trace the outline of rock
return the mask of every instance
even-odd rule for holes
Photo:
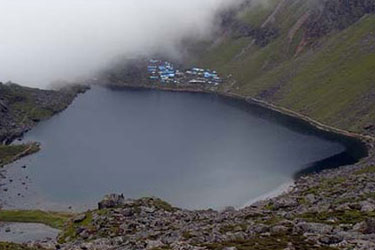
[[[374,234],[375,232],[375,219],[373,218],[367,218],[364,222],[356,224],[354,227],[354,229],[358,231],[363,233],[364,234]]]
[[[305,197],[305,198],[308,202],[312,204],[315,203],[316,199],[315,195],[313,194],[307,194]]]
[[[319,242],[320,242],[327,245],[336,244],[337,244],[343,241],[343,237],[338,235],[326,235],[324,236],[320,238],[319,237]]]
[[[351,203],[350,205],[349,203],[349,208],[355,210],[361,210],[361,205],[358,203]]]
[[[282,234],[288,232],[289,228],[288,230],[288,227],[280,225],[277,225],[273,227],[270,230],[271,234]]]
[[[151,249],[160,248],[164,246],[164,244],[159,240],[148,240],[146,241],[147,247],[147,249]]]
[[[7,231],[7,233],[11,232],[11,230],[8,226],[5,230],[6,233]]]
[[[144,207],[140,208],[143,209],[141,210],[147,213],[153,213],[157,210],[155,208],[149,207]]]
[[[260,234],[265,233],[269,231],[269,226],[262,224],[258,224],[254,226],[253,231],[258,234]]]
[[[328,234],[332,232],[333,228],[332,226],[320,223],[310,223],[302,222],[295,225],[294,230],[295,232],[300,233],[307,233],[324,234]]]
[[[276,210],[284,208],[290,208],[298,206],[299,204],[295,199],[287,197],[283,197],[274,201],[273,206],[274,210]]]
[[[364,129],[367,130],[375,130],[375,125],[373,124],[368,124],[364,126]]]
[[[87,231],[88,230],[84,230],[78,235],[81,235],[79,236],[83,238],[81,239],[88,239],[90,235]]]
[[[292,242],[288,242],[287,247],[283,250],[295,250],[296,249],[293,244]]]
[[[86,214],[79,214],[81,215],[77,215],[77,216],[73,218],[73,222],[75,223],[79,223],[86,219]]]
[[[125,199],[123,195],[115,194],[111,194],[106,196],[105,197],[102,201],[98,203],[98,208],[99,210],[107,208],[113,208],[118,207],[124,204],[125,203]]]
[[[237,248],[235,247],[227,247],[223,248],[223,250],[237,250]]]
[[[80,227],[76,229],[76,234],[80,234],[86,229],[84,228]]]
[[[375,204],[371,203],[367,201],[364,201],[360,203],[361,207],[360,211],[361,209],[361,213],[362,212],[366,213],[375,211]]]
[[[236,211],[236,209],[234,207],[230,206],[226,207],[222,210],[222,213],[230,213]]]
[[[233,230],[234,232],[238,232],[243,231],[243,228],[240,226],[236,226]]]
[[[126,216],[124,217],[129,217],[133,215],[134,213],[132,209],[128,208],[124,209],[123,209],[121,213],[122,213],[122,215]]]

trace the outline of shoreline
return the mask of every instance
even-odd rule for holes
[[[324,209],[332,203],[330,194],[324,191],[320,194],[319,190],[324,190],[326,187],[335,186],[335,190],[341,190],[341,184],[347,180],[357,188],[358,183],[347,177],[353,176],[358,176],[366,171],[373,171],[371,167],[369,170],[365,167],[369,163],[375,167],[374,150],[373,138],[349,132],[343,133],[339,133],[340,129],[329,129],[329,126],[325,127],[316,126],[304,119],[299,119],[306,122],[318,130],[324,131],[358,140],[367,148],[367,156],[360,159],[355,164],[344,165],[301,176],[296,177],[282,184],[273,190],[248,201],[233,210],[230,208],[222,210],[208,209],[210,210],[193,210],[176,208],[176,215],[182,213],[188,217],[192,214],[206,216],[214,218],[218,216],[225,218],[224,222],[215,222],[216,231],[226,229],[230,231],[237,230],[235,226],[239,223],[247,223],[250,219],[254,224],[249,223],[252,232],[262,226],[267,225],[268,231],[273,232],[286,225],[280,218],[287,218],[288,223],[287,229],[291,224],[291,229],[298,228],[299,224],[314,222],[318,225],[327,225],[318,218],[312,211],[323,211],[322,214],[327,213]],[[213,91],[194,89],[180,89],[140,86],[115,86],[118,90],[125,89],[146,89],[175,92],[202,93],[210,94],[244,101],[249,104],[259,105],[249,98]],[[145,205],[135,209],[142,209],[149,206],[153,209],[165,209],[169,213],[167,218],[170,219],[174,212],[168,210],[168,207],[156,208],[154,204],[149,204],[146,202],[152,202],[154,198],[140,198],[142,199],[127,201],[134,204],[145,203]],[[90,210],[81,214],[84,215],[100,214],[100,209],[98,210]],[[158,213],[151,212],[148,209],[143,212],[149,216],[155,216],[157,220]],[[271,108],[272,111],[298,119],[300,118]],[[77,234],[72,242],[76,240],[85,239],[86,235]],[[58,244],[53,239],[44,243],[48,246]],[[332,197],[335,201],[341,199],[340,193],[335,193]],[[96,232],[90,232],[90,229],[85,228],[87,235],[96,235]],[[340,203],[334,203],[335,209],[329,212],[336,215],[336,208]],[[195,230],[195,221],[187,224]],[[67,241],[63,246],[69,249],[71,242]],[[106,218],[112,216],[112,210],[108,210],[109,214],[105,216]],[[323,233],[318,232],[318,237],[324,237]],[[345,197],[351,195],[349,188]],[[73,227],[81,225],[70,222]],[[63,232],[69,232],[69,228],[65,228]],[[355,195],[362,194],[356,190]],[[125,206],[118,209],[129,209]],[[137,219],[136,214],[131,219]],[[89,223],[96,225],[97,221]],[[268,108],[260,104],[259,107]],[[225,231],[222,234],[225,240]],[[338,220],[343,220],[340,216]],[[105,241],[105,236],[101,240]],[[37,245],[41,241],[36,241]]]
[[[292,191],[292,190],[295,186],[295,179],[294,181],[293,179],[286,182],[275,189],[269,192],[259,196],[247,202],[243,205],[239,207],[239,209],[243,209],[257,203],[257,202],[261,202],[267,200],[286,194]]]
[[[265,101],[249,96],[245,96],[231,92],[225,92],[203,89],[172,87],[157,86],[153,86],[141,85],[137,86],[126,84],[120,85],[109,85],[110,88],[119,89],[123,88],[126,89],[144,89],[157,90],[171,92],[199,93],[211,94],[235,99],[244,101],[250,104],[255,104],[265,108],[270,109],[279,113],[305,121],[312,125],[318,129],[328,132],[332,132],[341,135],[351,137],[356,139],[360,139],[363,143],[368,144],[369,148],[374,148],[375,136],[372,136],[349,131],[331,126],[318,121],[308,116],[301,114],[297,112]]]
[[[319,122],[313,121],[315,120],[308,118],[311,120],[303,119],[302,115],[298,117],[298,113],[294,112],[295,115],[282,111],[277,109],[277,106],[267,106],[267,102],[260,103],[249,97],[245,97],[240,95],[229,93],[225,93],[217,91],[207,90],[203,89],[183,88],[177,88],[158,86],[149,86],[141,85],[137,86],[129,85],[106,85],[108,86],[98,85],[104,87],[108,87],[116,90],[127,89],[138,89],[153,90],[173,92],[198,93],[209,94],[237,100],[243,101],[248,104],[258,105],[264,108],[269,109],[278,113],[302,120],[308,123],[318,129],[324,131],[334,133],[341,136],[346,136],[351,138],[358,139],[365,144],[368,151],[368,153],[366,157],[360,159],[356,164],[366,160],[368,158],[370,158],[374,155],[372,154],[373,144],[368,143],[372,140],[375,140],[375,138],[364,136],[346,131],[323,125],[318,126]],[[291,179],[291,180],[260,196],[245,202],[244,201],[244,205],[238,207],[239,210],[258,202],[274,198],[290,192],[300,178],[299,176]],[[336,168],[344,167],[340,166]],[[318,174],[322,172],[321,170]]]
[[[294,111],[251,97],[242,96],[238,94],[202,89],[174,87],[154,86],[141,85],[137,86],[122,83],[121,85],[111,85],[103,86],[115,89],[138,89],[164,91],[171,92],[194,93],[210,94],[242,101],[268,109],[278,113],[284,115],[306,122],[315,128],[324,132],[333,133],[340,136],[348,137],[352,139],[358,140],[367,148],[366,156],[358,160],[354,165],[360,164],[370,159],[374,156],[375,141],[375,137],[352,132],[337,128],[327,125]],[[257,203],[289,194],[293,189],[302,176],[296,176],[291,180],[281,185],[274,190],[271,191],[247,202],[242,206],[239,207],[240,210]],[[330,169],[328,168],[318,172],[318,175]],[[332,169],[336,169],[347,166],[346,165],[342,165]]]
[[[308,123],[317,129],[323,131],[333,133],[337,135],[344,136],[354,139],[360,140],[366,147],[368,151],[368,155],[361,160],[372,156],[370,152],[375,148],[375,136],[372,136],[353,132],[327,125],[307,116],[294,111],[253,97],[247,96],[243,96],[235,93],[227,92],[216,91],[204,89],[186,88],[175,87],[153,86],[142,85],[136,86],[123,83],[119,84],[107,85],[107,87],[115,89],[143,89],[164,91],[171,92],[197,93],[210,94],[233,99],[243,101],[249,104],[253,104],[276,112],[287,116],[301,120]]]

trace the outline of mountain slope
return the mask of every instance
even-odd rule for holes
[[[339,0],[325,1],[290,0],[273,0],[265,5],[247,3],[223,21],[223,31],[212,44],[203,46],[199,59],[193,62],[201,66],[215,68],[226,74],[233,74],[234,81],[223,87],[222,91],[231,92],[260,99],[292,110],[326,124],[354,132],[375,135],[375,0],[343,1]]]

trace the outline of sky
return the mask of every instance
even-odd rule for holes
[[[154,52],[165,51],[174,52],[180,41],[185,38],[207,39],[215,28],[214,16],[216,12],[240,0],[0,0],[1,11],[0,18],[0,82],[10,81],[29,86],[45,88],[54,80],[72,80],[82,77],[89,76],[109,64],[115,57],[122,56],[146,55]]]

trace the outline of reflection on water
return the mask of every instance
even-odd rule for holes
[[[358,156],[364,153],[356,142],[327,133],[320,132],[305,123],[256,106],[214,96],[201,94],[174,93],[154,91],[116,91],[100,88],[95,88],[79,98],[67,110],[48,121],[42,123],[28,134],[25,140],[35,140],[41,142],[43,148],[41,152],[25,159],[8,168],[8,175],[15,177],[7,193],[9,207],[66,207],[81,208],[84,204],[92,206],[107,193],[119,192],[128,197],[157,196],[170,202],[174,205],[186,208],[221,208],[227,206],[242,206],[250,200],[270,192],[276,188],[291,181],[296,174],[309,167],[309,171],[335,166],[320,161],[341,153],[340,164],[357,160]],[[19,168],[24,164],[28,165],[26,169]]]

